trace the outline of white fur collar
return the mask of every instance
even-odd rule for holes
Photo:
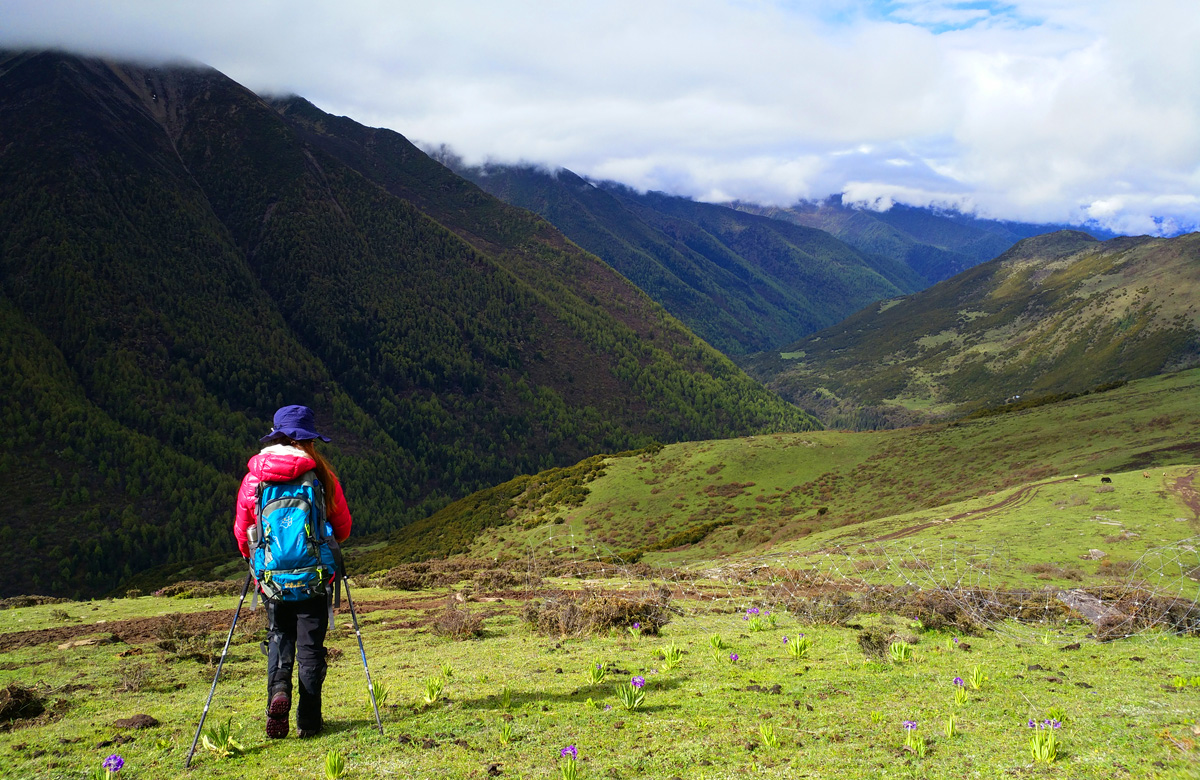
[[[295,446],[284,444],[272,444],[262,448],[261,453],[284,455],[289,455],[299,457],[309,457],[307,453]]]

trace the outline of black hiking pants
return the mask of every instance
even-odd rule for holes
[[[321,689],[327,670],[325,639],[329,622],[329,597],[317,597],[299,602],[267,601],[268,633],[267,647],[268,665],[268,698],[281,691],[292,696],[292,676],[294,663],[298,660],[299,699],[297,706],[296,725],[298,729],[320,729],[322,724],[321,707]]]

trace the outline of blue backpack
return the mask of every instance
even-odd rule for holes
[[[341,553],[331,527],[325,518],[325,505],[322,487],[314,471],[309,471],[294,480],[283,482],[260,482],[257,488],[257,517],[255,526],[251,530],[252,551],[250,561],[251,570],[265,598],[274,601],[299,601],[326,595],[330,581],[336,582],[344,572]]]

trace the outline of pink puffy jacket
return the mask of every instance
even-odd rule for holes
[[[315,461],[297,447],[275,444],[266,447],[248,461],[248,472],[243,478],[238,493],[233,531],[242,555],[248,558],[250,553],[247,531],[256,522],[257,486],[261,481],[284,481],[296,478],[315,467]],[[327,518],[339,543],[350,536],[352,520],[341,486],[335,478],[333,485],[323,485],[328,509]]]

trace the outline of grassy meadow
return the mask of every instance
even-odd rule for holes
[[[1146,625],[1115,641],[1097,642],[1098,625],[1061,604],[1063,591],[1178,598],[1195,611],[1200,573],[1195,431],[1200,429],[1200,371],[1133,383],[1059,404],[953,424],[877,433],[819,432],[676,444],[524,478],[390,538],[351,549],[354,595],[373,677],[383,693],[383,736],[376,731],[355,636],[344,608],[328,642],[333,654],[325,696],[326,732],[311,740],[265,738],[264,616],[243,610],[206,725],[228,724],[242,751],[225,757],[199,746],[187,778],[322,778],[330,750],[345,759],[345,778],[555,778],[784,778],[1200,777],[1200,641]],[[0,777],[90,778],[111,753],[124,757],[119,779],[185,776],[183,766],[238,598],[226,594],[183,598],[152,596],[14,606],[0,612]],[[1023,589],[1046,605],[1008,617],[965,619],[945,602],[947,620],[929,620],[906,606],[931,592],[944,602]],[[457,561],[404,562],[395,550],[435,549],[451,515],[481,530]],[[527,617],[563,609],[572,598],[609,616],[596,630],[537,632]],[[634,630],[638,613],[616,608],[669,593],[665,619]],[[617,687],[643,677],[642,705],[628,710]],[[861,598],[839,614],[822,613],[844,586]],[[1034,760],[1031,738],[1056,739],[1054,761]],[[449,619],[467,616],[472,630],[448,637]],[[17,693],[36,700],[30,711],[8,707]],[[136,729],[127,719],[148,714],[157,724]],[[570,745],[578,752],[573,768],[561,752]]]
[[[1074,622],[1043,626],[1035,632],[984,631],[978,635],[931,631],[896,616],[867,614],[839,626],[801,624],[778,606],[773,627],[762,619],[771,606],[754,587],[698,582],[706,597],[677,599],[673,617],[655,637],[621,627],[588,637],[540,636],[519,618],[520,599],[495,600],[479,591],[465,607],[484,617],[482,636],[460,642],[429,631],[454,586],[407,594],[360,587],[355,593],[373,677],[388,692],[382,710],[384,736],[377,733],[355,638],[344,614],[328,643],[335,653],[325,691],[326,732],[313,739],[266,740],[264,733],[265,662],[257,646],[265,634],[260,611],[240,621],[208,719],[209,727],[228,721],[244,753],[226,758],[199,747],[188,778],[320,778],[329,750],[346,759],[346,777],[468,777],[561,778],[560,751],[571,744],[577,749],[579,778],[870,777],[1196,777],[1200,652],[1196,639],[1153,633],[1107,644],[1088,640],[1088,625]],[[0,654],[0,683],[28,685],[46,699],[47,713],[0,733],[5,777],[83,778],[113,752],[126,761],[120,778],[180,777],[226,629],[215,628],[190,642],[207,647],[202,660],[159,646],[164,640],[61,647],[53,643],[11,648]],[[174,611],[211,611],[227,619],[237,597],[206,599],[142,598],[28,607],[0,612],[0,629],[6,633],[38,626],[84,624],[89,636],[121,635],[122,619],[135,615],[161,618],[157,634],[181,637]],[[1057,758],[1048,764],[1031,759],[1029,721],[1059,720]],[[874,629],[911,648],[906,659],[866,654],[860,637]],[[643,707],[626,710],[615,688],[643,676]],[[151,715],[159,724],[147,729],[120,728],[116,721],[139,714]],[[905,747],[904,721],[915,721],[924,756]],[[581,582],[546,580],[539,589],[580,588]],[[441,680],[441,696],[425,702],[428,681]],[[803,636],[812,644],[801,658],[788,653]],[[672,645],[682,651],[674,669],[662,656]],[[963,678],[965,699],[957,704],[955,678]],[[638,587],[637,581],[609,581],[608,588]],[[606,672],[600,683],[588,677],[599,664]],[[760,624],[742,619],[760,607]]]

